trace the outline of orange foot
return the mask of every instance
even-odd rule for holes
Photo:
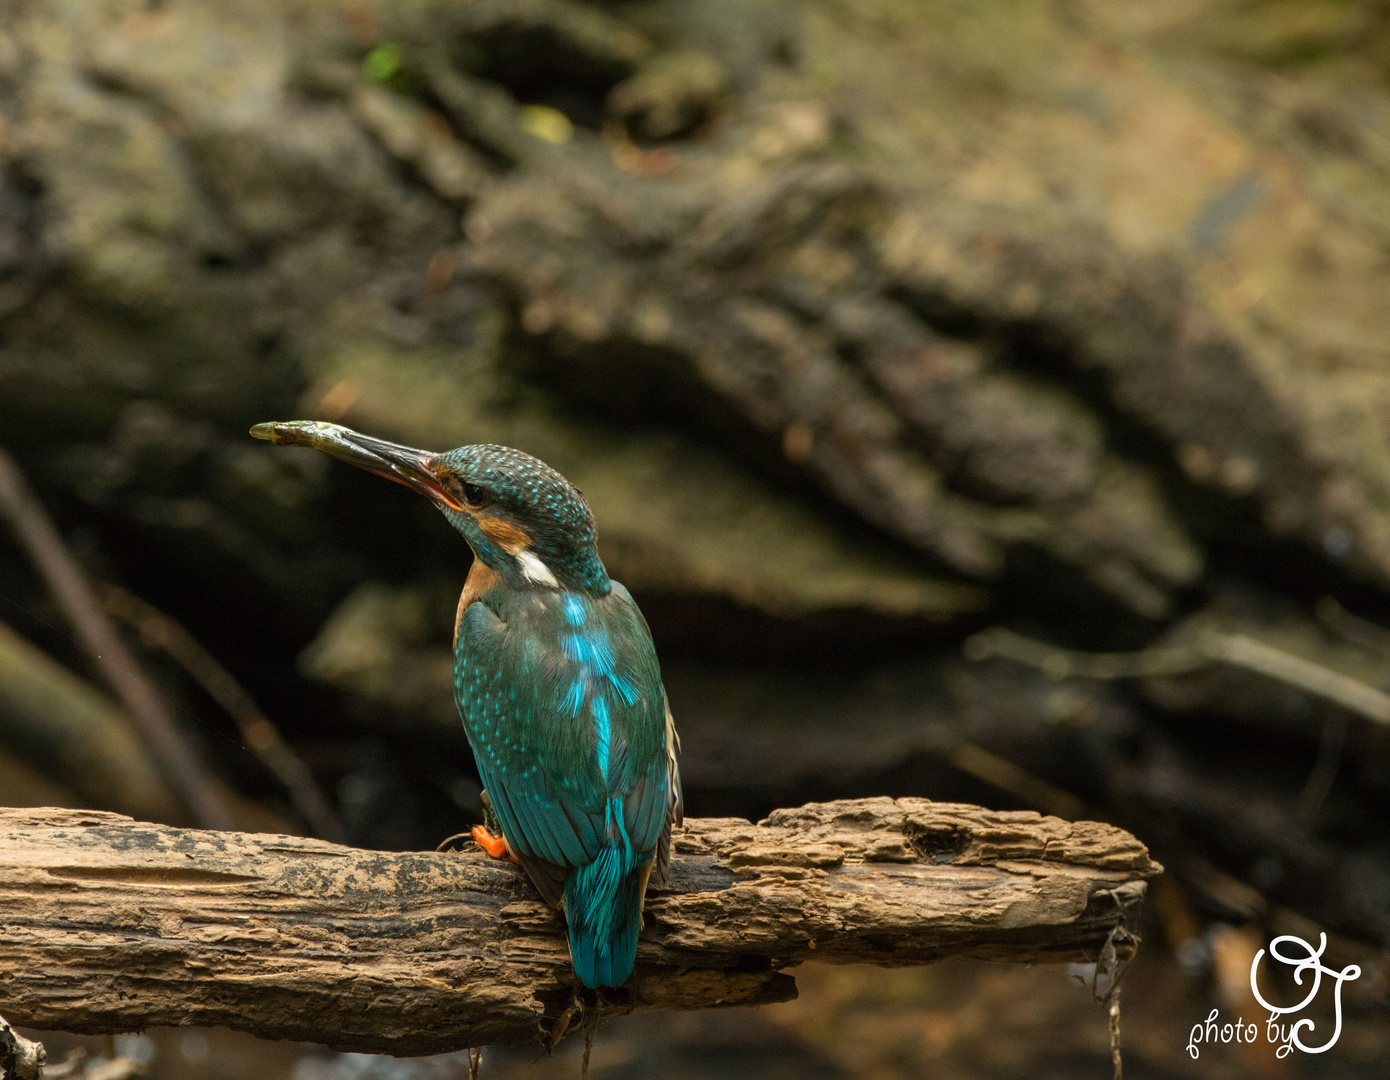
[[[506,859],[519,865],[519,859],[512,853],[504,836],[492,834],[483,824],[473,827],[472,837],[491,857],[499,859]]]

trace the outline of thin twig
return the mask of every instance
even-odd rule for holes
[[[63,1060],[55,1064],[45,1064],[42,1080],[68,1080],[72,1077],[84,1075],[89,1055],[85,1047],[75,1047],[67,1053]]]
[[[1113,1069],[1113,1080],[1122,1080],[1123,1075],[1121,1053],[1120,1028],[1120,995],[1117,987],[1111,996],[1108,1010],[1109,1016],[1109,1028],[1110,1046]]]
[[[1088,816],[1086,804],[1074,795],[1028,772],[1015,764],[972,743],[964,743],[952,750],[948,757],[954,767],[995,787],[1014,795],[1029,805],[1043,812],[1063,819],[1075,821]]]
[[[227,830],[233,826],[232,814],[161,697],[100,607],[93,590],[67,548],[52,521],[9,455],[0,449],[0,515],[4,516],[74,627],[77,635],[136,724],[169,780],[202,826]]]
[[[1008,659],[1042,671],[1051,678],[1059,680],[1070,677],[1111,680],[1187,673],[1209,665],[1211,659],[1194,647],[1156,647],[1133,653],[1091,653],[1060,648],[1001,627],[993,627],[967,638],[963,647],[967,660],[980,661],[995,657]]]
[[[965,643],[965,655],[974,661],[998,656],[1036,668],[1053,678],[1078,677],[1105,680],[1189,673],[1219,662],[1249,670],[1322,698],[1379,724],[1390,724],[1390,696],[1361,681],[1241,634],[1210,632],[1199,634],[1191,645],[1157,647],[1133,653],[1087,653],[1057,648],[997,626],[970,637]]]
[[[312,773],[253,699],[224,666],[201,645],[180,623],[134,594],[110,583],[94,582],[95,589],[105,612],[134,629],[148,646],[159,648],[173,658],[236,722],[248,747],[254,752],[285,789],[297,811],[318,837],[340,843],[346,841],[343,826],[313,777]]]
[[[1332,597],[1323,597],[1315,605],[1315,614],[1323,624],[1346,640],[1362,648],[1385,657],[1390,657],[1390,630],[1352,613]]]
[[[1381,724],[1390,724],[1390,696],[1363,682],[1243,635],[1233,634],[1211,634],[1204,637],[1204,651],[1213,659],[1259,673],[1335,703],[1365,718]]]
[[[1348,727],[1347,718],[1343,714],[1329,715],[1324,722],[1319,756],[1296,802],[1295,817],[1306,824],[1312,824],[1330,793],[1340,767]]]
[[[1232,913],[1248,920],[1262,920],[1270,909],[1269,901],[1259,889],[1225,872],[1201,856],[1194,855],[1184,859],[1180,867],[1181,879],[1201,896],[1207,904]]]

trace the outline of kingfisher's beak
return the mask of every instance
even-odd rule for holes
[[[447,491],[440,476],[432,466],[437,456],[430,452],[403,446],[368,436],[335,424],[317,421],[264,422],[251,428],[250,435],[281,445],[313,447],[365,470],[398,482],[426,496],[438,504],[458,510],[465,509],[457,497]]]

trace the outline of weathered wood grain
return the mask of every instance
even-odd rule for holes
[[[560,916],[544,906],[518,869],[471,850],[460,854],[369,852],[298,837],[173,829],[95,811],[0,809],[0,1012],[17,1024],[92,1033],[131,1030],[153,1025],[224,1025],[268,1037],[316,1041],[342,1049],[411,1055],[543,1037],[575,998]],[[757,826],[741,819],[692,819],[678,835],[670,886],[651,895],[636,976],[625,988],[606,992],[599,1009],[697,1008],[787,999],[796,989],[782,969],[804,958],[903,965],[959,954],[1018,961],[1094,960],[1160,868],[1135,838],[1112,826],[921,800],[883,798],[818,804],[776,812]]]

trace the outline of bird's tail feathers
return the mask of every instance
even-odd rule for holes
[[[635,854],[622,825],[620,802],[616,814],[610,813],[610,827],[617,818],[618,829],[610,828],[596,859],[571,873],[565,885],[565,906],[572,963],[581,981],[588,987],[621,985],[632,974],[641,924],[641,893],[645,867],[650,863],[650,853],[644,862]]]

